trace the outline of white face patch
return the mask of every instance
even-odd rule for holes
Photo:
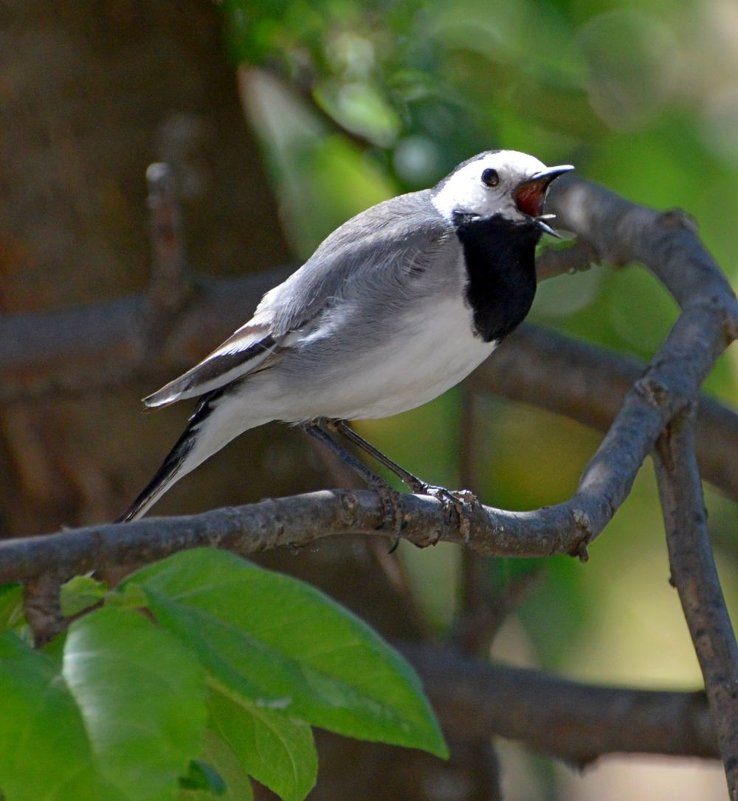
[[[546,165],[534,157],[517,151],[504,150],[499,152],[482,154],[477,158],[460,168],[445,179],[433,190],[432,201],[435,207],[444,218],[452,222],[455,213],[470,213],[484,217],[499,214],[510,220],[523,220],[526,216],[520,212],[514,201],[513,192],[519,183],[540,171],[546,169]],[[482,180],[482,173],[488,169],[495,169],[499,177],[499,183],[495,186],[487,186]]]

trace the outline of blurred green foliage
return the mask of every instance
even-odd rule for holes
[[[460,161],[484,149],[502,147],[532,152],[547,163],[572,162],[581,176],[602,183],[634,201],[660,208],[683,207],[699,222],[704,240],[732,278],[735,272],[738,160],[738,12],[728,0],[705,4],[673,0],[614,2],[607,0],[463,0],[283,1],[225,0],[222,5],[230,54],[243,68],[246,105],[263,144],[283,213],[283,222],[298,256],[307,257],[324,235],[355,212],[393,194],[432,185]],[[668,679],[686,685],[699,679],[674,592],[670,589],[658,502],[648,464],[630,499],[604,536],[593,546],[588,566],[561,558],[545,564],[546,577],[520,609],[537,662],[585,675],[615,680]],[[566,498],[600,438],[577,425],[541,412],[484,398],[475,407],[472,484],[485,502],[508,508],[532,508]],[[651,275],[636,266],[614,271],[598,267],[583,275],[561,277],[542,285],[531,318],[571,334],[648,359],[676,318],[676,305]],[[455,485],[460,479],[459,390],[428,406],[392,420],[362,423],[360,429],[377,445],[428,480]],[[422,590],[423,563],[433,574],[430,608],[438,626],[449,623],[454,601],[454,571],[433,567],[437,555],[404,551]],[[708,390],[730,403],[736,396],[736,356],[728,353],[708,379]],[[735,507],[712,492],[709,499],[717,542],[732,542]],[[499,584],[527,565],[491,564],[490,580]],[[735,546],[725,549],[725,559],[734,566]],[[664,664],[664,653],[679,656]]]

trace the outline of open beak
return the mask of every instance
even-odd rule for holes
[[[574,169],[573,165],[560,165],[554,167],[550,167],[535,173],[532,177],[521,182],[514,191],[514,200],[519,211],[533,219],[540,228],[546,232],[555,236],[559,236],[544,220],[553,218],[549,215],[541,216],[547,191],[551,183],[558,177]]]

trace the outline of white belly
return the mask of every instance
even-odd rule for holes
[[[419,406],[433,399],[458,383],[490,355],[497,342],[486,343],[472,333],[472,313],[459,296],[435,304],[433,308],[404,322],[401,331],[379,348],[357,356],[334,386],[325,388],[326,392],[312,399],[316,415],[346,419],[360,419],[388,417]]]

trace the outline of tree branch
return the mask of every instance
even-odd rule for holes
[[[285,279],[294,268],[284,267],[237,279],[199,279],[193,288],[187,269],[178,207],[173,196],[172,177],[161,165],[152,165],[149,171],[153,264],[151,285],[145,293],[95,305],[50,312],[0,316],[0,403],[6,404],[59,395],[84,394],[93,389],[114,389],[127,380],[153,377],[188,367],[243,323],[246,311],[255,308],[265,292]],[[545,278],[589,265],[593,249],[576,245],[566,250],[545,251],[538,260]],[[165,331],[167,335],[164,348],[158,346]],[[142,355],[142,341],[150,351]],[[157,326],[157,338],[149,330]],[[155,339],[156,353],[150,352]],[[160,316],[165,322],[155,323]]]
[[[141,359],[141,321],[146,319],[146,309],[150,302],[148,294],[129,296],[109,302],[45,313],[29,313],[0,316],[0,403],[26,402],[33,399],[59,395],[85,394],[92,390],[112,390],[137,378],[154,378],[190,365],[244,322],[244,310],[254,308],[265,292],[287,276],[291,270],[283,268],[237,279],[221,280],[199,278],[195,284],[193,301],[182,310],[166,341],[153,358]]]
[[[572,274],[589,270],[593,265],[601,262],[601,258],[596,249],[586,240],[581,239],[571,243],[566,247],[549,247],[541,251],[536,258],[537,283],[565,274]]]
[[[185,249],[181,211],[179,205],[174,176],[168,164],[154,163],[147,168],[148,200],[152,261],[151,279],[142,307],[142,317],[140,327],[143,351],[153,351],[159,342],[164,341],[191,295],[193,290]]]
[[[0,316],[0,403],[27,402],[35,398],[113,389],[134,379],[155,380],[189,366],[242,322],[245,310],[256,304],[265,290],[288,275],[288,267],[253,276],[199,283],[196,301],[181,315],[164,350],[153,363],[138,364],[138,325],[145,296],[132,296],[104,304],[49,313]],[[601,431],[608,430],[628,390],[645,371],[645,363],[528,323],[520,327],[468,380],[472,390],[496,394],[558,413]],[[732,469],[738,446],[738,415],[720,403],[701,394],[697,422],[698,458],[705,478],[732,498],[738,499],[738,474]]]
[[[657,443],[655,464],[666,530],[672,581],[677,590],[704,679],[708,700],[716,723],[717,737],[726,774],[731,799],[738,800],[738,647],[719,581],[710,540],[699,473],[694,455],[693,421],[688,409],[673,421]]]
[[[0,583],[25,581],[56,569],[65,577],[93,570],[149,563],[184,549],[208,546],[223,548],[247,555],[284,546],[294,548],[308,545],[326,537],[351,533],[388,538],[394,533],[382,529],[383,511],[375,493],[367,490],[324,490],[301,495],[265,500],[249,505],[211,510],[200,515],[172,517],[152,517],[124,524],[103,524],[64,530],[54,534],[0,541]],[[465,538],[437,501],[427,496],[404,494],[398,499],[404,524],[402,536],[422,548],[443,541],[465,544],[483,555],[538,556],[575,552],[582,534],[575,521],[567,521],[566,512],[557,512],[551,517],[540,512],[511,512],[485,507],[469,509],[470,534]]]
[[[419,672],[445,730],[470,739],[493,734],[520,741],[547,754],[583,766],[603,755],[618,752],[685,755],[718,758],[718,750],[712,718],[703,692],[674,692],[598,686],[569,681],[534,670],[496,665],[467,658],[449,649],[414,644],[401,646],[403,652]]]
[[[554,331],[530,324],[523,325],[501,345],[490,359],[468,379],[470,388],[479,392],[496,394],[516,402],[527,403],[567,417],[599,431],[606,432],[615,418],[629,390],[646,371],[647,365],[640,360],[564,336]],[[738,501],[738,473],[735,469],[735,455],[738,451],[738,415],[719,402],[700,393],[696,420],[697,452],[701,472],[707,480],[727,495]]]

